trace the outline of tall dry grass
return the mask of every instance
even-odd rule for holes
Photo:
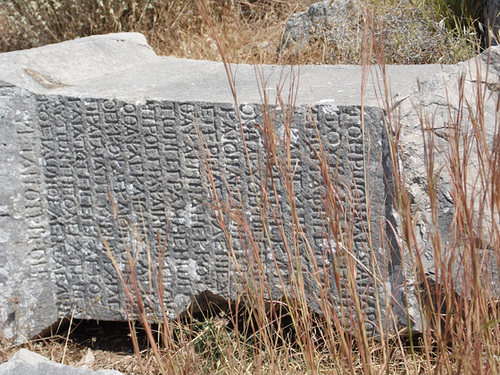
[[[499,323],[495,269],[500,263],[498,237],[498,183],[499,177],[497,136],[490,140],[486,133],[498,134],[497,124],[486,124],[484,107],[491,94],[478,79],[475,94],[472,98],[465,95],[463,81],[456,82],[460,102],[449,107],[446,141],[437,141],[433,116],[419,111],[425,159],[427,188],[434,228],[430,235],[433,269],[424,269],[423,252],[416,239],[417,230],[407,186],[400,135],[404,126],[391,100],[381,43],[364,45],[365,63],[374,57],[379,61],[381,106],[385,109],[389,151],[394,175],[392,183],[393,197],[401,235],[399,239],[408,295],[414,290],[423,319],[418,335],[410,329],[403,330],[395,314],[393,297],[388,290],[377,302],[378,316],[386,312],[387,319],[374,322],[377,336],[367,329],[366,305],[357,288],[358,262],[354,254],[352,235],[353,220],[362,216],[358,203],[349,189],[338,185],[337,172],[319,136],[314,140],[314,163],[324,194],[320,208],[325,214],[325,229],[335,242],[346,271],[341,273],[335,268],[323,269],[310,258],[309,268],[300,261],[299,252],[313,253],[303,222],[297,214],[292,136],[295,91],[281,92],[273,103],[262,89],[263,120],[259,127],[264,147],[262,167],[252,172],[258,187],[261,200],[257,208],[261,218],[258,228],[246,219],[244,202],[238,199],[238,191],[230,191],[228,202],[222,198],[210,153],[200,132],[196,148],[211,201],[207,203],[226,237],[229,256],[235,265],[239,293],[222,316],[209,313],[200,320],[191,315],[175,322],[164,318],[158,330],[141,305],[142,294],[135,285],[124,283],[132,311],[139,311],[138,318],[146,331],[156,362],[156,372],[172,374],[193,372],[228,373],[378,373],[440,373],[487,374],[499,373],[500,364]],[[269,234],[271,227],[277,228],[289,263],[287,278],[280,278],[281,290],[287,291],[282,298],[273,299],[273,280],[268,279],[260,252],[262,244],[268,245],[275,262],[277,258]],[[450,193],[455,204],[452,226],[448,234],[439,231],[439,204],[442,172],[450,176]],[[201,13],[215,41],[233,87],[230,62],[208,9],[199,3]],[[386,285],[386,265],[372,255],[369,269],[377,289]],[[333,306],[335,289],[348,296],[339,306]],[[477,169],[477,177],[471,186],[468,169],[472,161]],[[313,282],[317,290],[316,300],[312,301],[305,284]],[[240,241],[235,242],[228,222],[237,225]],[[440,169],[435,162],[438,154],[446,160],[446,170]],[[337,284],[329,284],[326,278],[314,278],[321,273],[328,273]],[[319,315],[310,308],[313,301],[321,308]],[[346,191],[343,204],[338,204],[340,190]],[[244,128],[240,119],[242,144],[246,145]],[[239,109],[237,92],[233,90],[235,108]],[[244,146],[250,168],[251,151]],[[276,129],[280,121],[284,131],[278,135]],[[369,64],[364,64],[364,77],[368,76]],[[366,228],[366,232],[385,230],[380,228]],[[235,249],[243,243],[243,257],[238,256],[242,249]],[[292,215],[285,220],[283,214],[286,210]],[[141,353],[137,352],[138,361],[144,360]],[[381,238],[390,237],[390,233],[382,233]],[[477,206],[490,215],[482,215]],[[161,275],[161,266],[153,275]],[[284,193],[284,197],[278,196],[278,189]],[[379,249],[369,248],[373,255]],[[133,274],[134,261],[129,265]],[[366,34],[375,30],[367,28]]]
[[[159,54],[197,59],[220,60],[216,45],[199,13],[194,0],[173,0],[169,1],[149,0],[105,0],[101,1],[87,0],[46,0],[38,1],[16,0],[8,0],[0,4],[0,16],[2,20],[3,30],[0,46],[0,52],[35,47],[91,35],[118,32],[140,32],[144,34],[155,51]],[[274,59],[284,23],[289,16],[295,12],[305,10],[314,0],[272,1],[268,0],[250,1],[205,1],[206,6],[215,20],[218,33],[232,61],[255,63],[260,63]]]
[[[240,374],[365,373],[442,373],[491,374],[500,373],[499,314],[493,271],[483,264],[500,265],[498,222],[500,173],[497,123],[493,126],[494,140],[488,139],[484,109],[489,93],[477,79],[476,95],[472,100],[463,94],[463,85],[456,83],[461,94],[457,112],[450,106],[446,142],[438,142],[433,127],[433,117],[424,113],[419,114],[426,159],[426,178],[434,228],[438,228],[439,210],[440,170],[435,166],[436,154],[445,155],[451,182],[451,195],[455,204],[451,239],[446,243],[437,229],[431,233],[434,264],[434,280],[428,278],[423,265],[422,252],[415,238],[416,229],[401,156],[401,121],[390,99],[388,81],[384,75],[387,51],[377,24],[371,23],[363,31],[361,60],[366,77],[369,61],[377,60],[381,72],[380,99],[386,114],[386,127],[394,176],[393,191],[401,235],[399,239],[407,277],[417,283],[416,294],[424,319],[421,335],[400,334],[391,310],[393,302],[389,293],[378,301],[379,311],[387,311],[387,320],[374,322],[379,334],[374,338],[367,329],[364,303],[356,288],[357,264],[349,231],[343,233],[339,221],[346,220],[345,207],[356,217],[359,209],[355,200],[339,206],[339,188],[336,178],[336,169],[325,150],[321,137],[315,139],[315,164],[324,194],[320,209],[325,212],[325,227],[344,254],[346,274],[328,270],[334,280],[340,280],[350,303],[332,308],[333,292],[341,284],[331,285],[313,277],[322,269],[314,263],[312,276],[297,258],[297,251],[312,251],[306,235],[304,225],[295,208],[293,149],[291,138],[294,92],[284,93],[272,103],[262,90],[263,123],[259,124],[264,146],[263,169],[254,171],[260,195],[261,229],[257,230],[242,215],[242,202],[225,202],[218,193],[210,155],[200,134],[197,147],[204,177],[212,197],[208,204],[226,236],[230,257],[235,261],[240,292],[224,313],[205,311],[205,316],[188,315],[175,320],[168,319],[166,313],[152,318],[143,302],[154,295],[162,302],[162,255],[168,243],[168,237],[149,245],[134,227],[123,227],[123,232],[130,232],[134,240],[127,245],[129,262],[126,278],[118,264],[116,268],[127,298],[131,335],[140,372],[173,374],[200,373]],[[90,33],[126,30],[129,21],[138,31],[143,26],[155,35],[159,32],[149,19],[168,20],[169,25],[188,23],[171,42],[174,50],[190,53],[189,57],[220,56],[226,67],[231,82],[230,62],[254,61],[240,56],[230,38],[243,38],[232,35],[231,22],[224,24],[224,11],[236,8],[252,22],[272,22],[262,11],[263,2],[231,3],[206,4],[198,1],[200,13],[188,2],[172,2],[159,13],[145,3],[135,8],[108,8],[101,25],[91,24]],[[259,247],[263,242],[272,245],[268,238],[270,225],[282,232],[283,245],[290,260],[289,279],[281,279],[282,289],[290,291],[282,298],[273,300],[270,282],[266,277]],[[158,246],[161,261],[150,268],[151,290],[141,291],[134,277],[137,257],[148,251],[149,246]],[[240,267],[227,221],[235,222],[246,245],[244,263],[254,267]],[[305,279],[317,283],[319,314],[310,309],[311,300],[305,286]],[[372,257],[371,268],[374,282],[386,282],[383,266]],[[472,189],[467,176],[472,154],[477,154],[477,179]],[[138,338],[140,330],[145,332],[150,351],[142,351]],[[284,136],[277,136],[275,127],[280,113],[283,118]],[[69,8],[60,14],[73,14],[74,19],[89,17]],[[284,210],[291,212],[291,220],[285,221],[280,213]],[[286,3],[274,2],[286,12],[292,11]],[[286,199],[277,199],[277,188],[283,189]],[[199,35],[188,42],[182,41],[182,35]],[[487,217],[478,214],[477,205],[490,213]],[[235,108],[239,109],[237,92],[233,90]],[[14,45],[15,37],[11,35],[6,44]],[[458,264],[462,272],[457,275],[454,270]],[[60,41],[46,36],[45,42]],[[113,259],[115,255],[108,245],[109,256]],[[350,228],[352,223],[347,221],[343,228]],[[243,144],[245,135],[240,119]],[[380,228],[367,228],[368,233]]]

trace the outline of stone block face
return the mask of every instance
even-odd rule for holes
[[[163,269],[166,307],[172,318],[185,310],[193,297],[207,291],[226,298],[234,297],[234,281],[239,277],[231,255],[231,247],[240,267],[248,266],[249,239],[240,237],[242,227],[235,222],[227,223],[232,239],[229,244],[209,205],[215,204],[210,194],[216,193],[222,202],[242,204],[240,212],[255,232],[261,227],[261,186],[266,177],[264,156],[263,139],[256,126],[263,121],[259,104],[244,104],[240,106],[246,146],[249,151],[250,167],[247,161],[235,105],[222,103],[148,101],[143,104],[132,104],[114,100],[39,96],[35,104],[40,134],[53,263],[55,298],[59,315],[109,320],[125,319],[125,300],[116,272],[101,239],[106,239],[118,263],[127,269],[126,246],[138,246],[131,251],[141,250],[136,271],[145,290],[149,290],[148,281],[151,271],[158,272],[159,247],[156,238],[167,238]],[[338,180],[347,186],[346,190],[360,195],[352,199],[346,195],[334,203],[343,204],[346,209],[357,207],[366,210],[365,156],[370,164],[374,210],[386,207],[382,160],[383,123],[380,109],[365,109],[365,125],[369,141],[364,146],[359,107],[334,107],[330,105],[318,105],[311,108],[297,107],[292,122],[294,180],[299,221],[308,232],[307,237],[321,270],[328,268],[325,262],[333,262],[334,238],[324,226],[325,216],[321,201],[325,194],[321,187],[314,150],[319,150],[315,124],[332,162],[338,164]],[[264,241],[258,244],[267,278],[276,299],[282,296],[279,277],[287,280],[293,269],[283,242],[292,243],[291,232],[284,235],[268,213],[271,243]],[[370,253],[366,231],[368,218],[345,215],[341,227],[353,226],[353,248],[362,266],[370,268]],[[279,205],[275,201],[273,207],[282,211],[284,224],[293,221],[280,174],[275,170]],[[375,311],[375,296],[373,281],[364,269],[360,269],[360,295],[366,294],[361,288],[371,286],[372,293],[366,295],[366,303]],[[204,152],[210,154],[214,180],[211,192],[203,161]],[[122,219],[127,219],[140,234],[143,243],[119,226]],[[378,212],[373,216],[371,226],[378,225],[381,216]],[[283,123],[277,122],[276,134],[283,134]],[[147,264],[146,246],[153,260],[153,266]],[[155,300],[149,306],[152,311],[160,312]],[[110,199],[114,200],[119,220],[115,217]],[[304,252],[304,268],[310,262]],[[317,288],[311,278],[309,287],[313,290]],[[199,145],[200,134],[205,144]],[[228,280],[228,271],[235,273]],[[279,276],[274,262],[279,264]]]
[[[239,108],[243,126],[241,130],[235,105],[226,103],[156,101],[131,103],[115,100],[29,93],[6,84],[2,89],[4,108],[8,108],[3,120],[5,150],[2,155],[11,175],[4,175],[3,201],[19,205],[13,208],[5,206],[3,237],[9,241],[3,248],[3,258],[8,260],[2,271],[5,291],[2,308],[3,334],[9,337],[27,337],[42,330],[62,317],[108,320],[126,320],[126,298],[109,255],[103,243],[105,239],[122,272],[127,275],[127,257],[140,251],[136,271],[139,284],[153,297],[147,304],[152,314],[160,312],[155,292],[148,284],[149,277],[159,272],[160,248],[156,238],[167,238],[163,266],[166,311],[173,317],[184,311],[195,296],[207,291],[224,298],[236,297],[237,267],[254,267],[248,259],[249,239],[241,236],[242,226],[235,221],[227,223],[232,240],[228,241],[212,210],[214,192],[224,204],[241,204],[240,213],[254,232],[262,236],[262,187],[270,176],[266,168],[264,140],[258,126],[263,123],[261,104],[243,103]],[[371,259],[366,227],[378,225],[387,197],[382,160],[384,137],[382,112],[375,108],[365,108],[365,135],[361,126],[361,110],[358,106],[338,107],[327,104],[295,107],[290,126],[297,214],[322,275],[334,285],[333,273],[325,271],[334,264],[336,240],[325,224],[320,167],[313,151],[320,151],[317,131],[330,161],[338,171],[331,176],[346,187],[335,203],[347,209],[367,209],[366,173],[371,176],[372,219],[348,213],[340,216],[342,231],[353,235],[353,250],[359,261],[359,293],[371,312],[367,317],[375,321],[375,284],[369,272]],[[273,299],[283,296],[282,278],[287,289],[292,267],[284,243],[293,244],[292,233],[284,233],[268,211],[269,237],[257,245]],[[281,211],[283,226],[287,232],[292,218],[282,176],[273,167],[278,196],[269,195],[273,209]],[[305,272],[314,272],[306,247],[302,244],[300,250]],[[275,123],[278,142],[283,142],[285,128],[282,116]],[[214,177],[211,191],[203,154],[209,155]],[[307,288],[317,290],[316,281],[306,276]],[[341,293],[334,289],[332,297],[338,304]],[[340,274],[346,273],[342,262],[338,262]],[[136,229],[126,230],[125,220]],[[249,154],[245,155],[242,131]],[[311,305],[317,309],[317,302],[311,297]],[[378,238],[372,238],[374,244],[378,249]]]

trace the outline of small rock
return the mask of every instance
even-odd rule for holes
[[[40,355],[25,349],[19,349],[9,361],[1,365],[0,366],[0,375],[18,375],[22,374],[39,375],[51,374],[52,375],[123,375],[121,372],[113,370],[104,370],[94,371],[90,369],[77,368],[70,366],[57,363],[50,360]]]
[[[351,24],[355,19],[360,17],[362,10],[357,0],[337,0],[335,1],[327,0],[311,5],[307,11],[295,14],[288,20],[283,36],[282,43],[282,47],[286,47],[292,44],[296,44],[300,47],[305,47],[309,42],[309,38],[321,28],[331,28],[335,25],[342,28],[344,30],[336,30],[346,33]]]
[[[82,368],[91,368],[92,366],[95,362],[95,357],[91,349],[89,347],[87,351],[87,352],[77,364],[77,367]]]

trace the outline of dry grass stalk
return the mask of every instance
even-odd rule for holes
[[[474,103],[461,96],[458,113],[450,112],[450,122],[457,125],[449,130],[449,149],[438,149],[432,128],[432,120],[422,112],[420,118],[425,147],[428,187],[434,222],[438,220],[438,181],[434,163],[435,152],[446,152],[456,205],[454,238],[444,247],[438,231],[433,234],[436,283],[429,280],[424,273],[420,252],[415,240],[415,226],[405,182],[405,173],[399,160],[401,122],[392,109],[390,90],[384,75],[387,49],[371,16],[367,12],[363,40],[365,53],[361,58],[365,85],[369,61],[377,60],[381,71],[380,92],[381,107],[386,109],[386,123],[394,174],[394,193],[402,230],[401,242],[415,267],[406,271],[422,286],[419,295],[422,310],[426,312],[427,322],[420,338],[399,336],[391,323],[375,322],[381,335],[376,340],[370,337],[364,324],[363,302],[356,291],[356,265],[350,235],[339,230],[338,223],[348,213],[355,218],[359,209],[354,202],[347,209],[339,205],[339,188],[333,165],[318,136],[315,151],[319,180],[325,193],[321,208],[328,218],[327,230],[334,234],[337,247],[345,251],[347,275],[334,274],[338,286],[313,278],[320,266],[313,264],[313,274],[308,273],[297,259],[300,249],[311,250],[295,207],[294,172],[291,138],[291,116],[295,104],[293,86],[286,101],[281,94],[273,104],[262,89],[263,122],[260,129],[265,149],[263,169],[252,172],[260,178],[261,230],[254,229],[241,212],[242,203],[237,190],[229,193],[231,201],[223,202],[216,188],[210,155],[200,134],[198,155],[212,200],[208,203],[226,237],[230,256],[236,266],[240,292],[224,317],[208,316],[200,321],[193,316],[171,321],[163,309],[159,316],[151,316],[145,303],[152,298],[163,300],[162,262],[168,238],[158,239],[159,264],[150,263],[149,290],[142,290],[134,273],[139,252],[144,251],[149,258],[149,246],[132,225],[123,225],[123,232],[131,234],[132,242],[123,244],[128,251],[128,274],[122,273],[114,257],[113,250],[107,247],[128,301],[131,337],[135,349],[137,372],[170,374],[191,373],[288,373],[405,373],[409,374],[440,373],[486,374],[500,372],[499,313],[494,292],[484,283],[490,276],[481,264],[485,261],[481,246],[481,230],[489,240],[490,256],[500,265],[498,222],[478,226],[467,190],[466,169],[473,149],[479,156],[478,191],[482,206],[491,210],[495,218],[500,208],[500,188],[499,147],[485,142],[484,113],[485,92],[479,82]],[[232,11],[251,15],[255,22],[272,22],[258,9],[264,2],[208,4],[199,0],[200,14],[195,13],[190,2],[170,2],[156,16],[168,18],[172,24],[181,23],[187,14],[195,15],[190,25],[180,29],[187,33],[196,28],[213,40],[214,51],[225,63],[228,79],[232,82],[230,61],[241,61],[228,46],[235,42],[224,38],[232,24],[222,22]],[[290,280],[280,280],[284,291],[289,284],[291,292],[279,300],[270,299],[271,292],[258,249],[263,242],[271,246],[268,229],[271,224],[280,229],[290,268]],[[120,31],[128,20],[138,27],[146,24],[149,7],[133,8],[128,16],[115,10],[115,17],[105,22],[110,31]],[[72,364],[72,343],[66,339],[59,343],[50,342],[41,350],[38,343],[30,343],[35,350],[65,353],[65,360]],[[310,309],[304,281],[307,277],[319,286],[317,299],[323,315],[314,314]],[[332,289],[340,288],[340,277],[345,278],[344,283],[350,303],[331,309]],[[246,259],[237,258],[227,222],[235,223],[245,248]],[[457,292],[452,268],[458,262],[462,265],[461,291]],[[277,137],[275,128],[278,111],[283,114],[285,131],[282,138]],[[381,265],[374,263],[370,272],[383,281]],[[140,342],[140,330],[144,331],[149,350],[144,352]],[[390,311],[390,301],[379,300],[379,309]],[[287,202],[279,202],[277,191],[284,187]],[[194,38],[192,43],[200,52],[205,44]],[[284,222],[283,209],[291,212],[291,222]],[[290,9],[284,3],[276,2],[275,6]],[[133,318],[138,319],[141,329],[137,328]],[[237,105],[237,93],[233,90],[234,101]],[[380,228],[365,228],[369,232]],[[470,127],[460,126],[469,121]],[[348,333],[345,326],[353,327]]]

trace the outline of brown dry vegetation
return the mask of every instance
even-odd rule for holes
[[[361,64],[361,49],[365,44],[364,37],[384,44],[386,63],[399,64],[453,63],[471,58],[476,51],[476,39],[473,28],[469,25],[459,32],[446,28],[443,15],[437,13],[430,4],[443,0],[362,0],[356,14],[348,19],[338,19],[332,27],[317,26],[309,47],[297,51],[293,46],[278,51],[285,23],[293,13],[304,11],[316,0],[222,0],[218,1],[205,1],[219,39],[230,61],[234,63],[271,64],[293,63],[310,64]],[[108,0],[45,0],[41,1],[7,0],[0,7],[0,52],[29,48],[91,35],[115,32],[136,31],[144,34],[157,54],[207,60],[221,60],[214,38],[200,14],[194,0],[122,0],[118,1]],[[373,27],[373,33],[365,34],[367,27]]]
[[[249,293],[246,305],[252,307],[251,311],[234,309],[228,313],[153,324],[145,318],[135,326],[79,321],[67,322],[50,336],[22,345],[61,363],[77,365],[90,349],[94,355],[93,369],[114,368],[125,373],[212,374],[300,374],[307,373],[420,374],[435,373],[494,374],[500,371],[499,312],[492,308],[492,295],[477,284],[469,284],[475,298],[454,304],[427,306],[430,324],[421,336],[411,340],[396,334],[386,334],[376,340],[369,337],[357,321],[362,321],[364,313],[360,312],[358,318],[344,317],[354,327],[351,335],[335,323],[332,312],[324,309],[324,319],[310,312],[305,301],[303,286],[297,280],[296,289],[297,300],[287,300],[287,314],[269,314],[268,301]],[[320,32],[311,42],[311,46],[297,52],[293,46],[278,55],[277,50],[285,22],[292,13],[306,9],[315,0],[261,0],[204,2],[207,7],[205,16],[193,1],[110,1],[57,1],[36,2],[8,0],[0,5],[0,49],[4,51],[33,47],[88,35],[124,31],[138,31],[144,33],[157,53],[191,58],[253,63],[357,63],[376,60],[381,63],[452,63],[471,57],[477,49],[477,42],[470,28],[459,35],[447,27],[424,1],[393,1],[371,0],[358,25],[342,25],[344,32],[334,36]],[[267,156],[270,167],[278,170],[283,181],[294,179],[289,169],[286,145],[269,142]],[[401,186],[396,187],[399,200],[398,208],[402,217],[407,217],[405,232],[409,237],[413,231],[409,199],[404,184],[404,171],[399,171],[396,161],[394,166]],[[216,200],[210,204],[219,208],[219,217],[238,217],[238,212],[231,212],[233,206]],[[454,134],[472,142],[481,137],[481,113],[473,121],[475,134]],[[20,347],[3,340],[0,344],[0,364]],[[479,150],[489,171],[494,169],[497,157],[485,147]],[[269,140],[273,139],[273,115],[269,112],[261,128]],[[492,191],[485,202],[498,212],[500,191]],[[132,306],[142,298],[128,285],[123,285]],[[456,222],[461,239],[473,236],[459,217]],[[199,160],[204,161],[206,178],[210,181],[211,165],[202,153]],[[456,302],[454,291],[444,290],[440,298]],[[498,250],[498,228],[494,227],[489,237],[494,238],[493,248]],[[327,172],[323,182],[326,190],[335,191]],[[460,154],[450,151],[450,162],[460,164]],[[326,168],[328,162],[318,149],[318,164]],[[454,177],[458,191],[464,185],[458,172]],[[473,211],[466,201],[460,210],[466,214]],[[439,271],[446,279],[448,265],[444,263]],[[496,169],[491,180],[500,180],[500,169]],[[252,323],[245,323],[245,313],[253,317]],[[412,247],[410,237],[401,240]],[[441,324],[443,314],[447,318],[441,331]],[[347,275],[350,281],[355,283],[355,275]],[[394,153],[399,146],[393,138]],[[368,51],[384,52],[367,56]],[[470,252],[475,253],[475,237]],[[293,197],[292,183],[288,194]],[[397,129],[397,118],[391,125]],[[353,244],[341,243],[348,249]],[[290,224],[277,222],[278,227]],[[430,179],[435,171],[429,169]]]

